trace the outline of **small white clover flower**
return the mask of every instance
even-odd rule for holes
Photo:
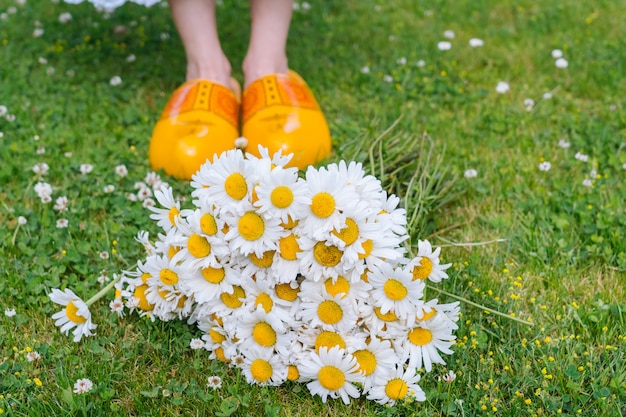
[[[8,112],[8,108],[4,105],[0,105],[0,117],[3,116],[5,116]]]
[[[397,59],[396,63],[399,65],[405,65],[407,61],[406,57],[402,57],[398,59]]]
[[[93,165],[89,164],[81,164],[79,169],[80,169],[81,174],[85,174],[84,175],[92,172],[93,170]]]
[[[44,162],[40,162],[33,166],[32,171],[36,174],[41,176],[45,175],[49,172],[49,168],[48,164]]]
[[[503,81],[499,81],[497,85],[496,86],[496,92],[501,94],[505,94],[506,93],[510,90],[510,86],[507,82]]]
[[[450,39],[454,39],[455,37],[455,32],[452,30],[445,30],[443,34],[444,37]]]
[[[190,341],[190,348],[194,350],[196,350],[201,349],[205,347],[205,343],[202,339],[196,338],[195,338]]]
[[[99,253],[99,257],[104,260],[106,260],[110,258],[110,256],[108,252],[106,251],[102,251]]]
[[[213,375],[208,377],[208,381],[207,386],[215,390],[216,389],[221,388],[222,384],[222,380],[219,376],[215,375]]]
[[[442,380],[445,382],[450,384],[451,383],[455,380],[457,376],[455,372],[451,370],[449,370],[448,373],[441,377],[441,381]]]
[[[558,146],[565,149],[569,148],[571,146],[570,142],[564,139],[560,139],[558,143]]]
[[[42,65],[46,65],[48,63],[47,59],[43,57],[39,57],[38,59],[38,63]]]
[[[548,172],[551,168],[551,163],[547,161],[543,161],[545,162],[541,162],[538,167],[540,171]]]
[[[160,39],[162,40],[166,40],[170,38],[170,34],[165,32],[162,32],[160,35]]]
[[[384,75],[382,79],[384,79],[382,80],[388,83],[392,83],[393,82],[393,78],[392,76],[387,74],[388,75]]]
[[[19,216],[17,220],[18,225],[25,225],[27,223],[27,219],[23,216]]]
[[[626,170],[626,164],[625,162],[622,166],[623,169]]]
[[[234,144],[236,148],[243,149],[248,146],[248,142],[247,138],[243,137],[240,137],[236,138]]]
[[[16,315],[16,311],[13,307],[12,309],[5,309],[4,312],[5,316],[8,317],[12,317]]]
[[[81,394],[86,393],[92,390],[93,389],[93,385],[92,381],[86,378],[81,378],[83,379],[80,379],[75,382],[73,392],[76,394]]]
[[[27,353],[26,356],[28,362],[33,362],[38,360],[42,357],[41,356],[37,351],[31,351]]]
[[[131,62],[132,62],[136,61],[136,56],[133,54],[130,55],[126,57],[126,61],[130,63]]]
[[[524,101],[524,106],[525,106],[527,111],[531,111],[533,108],[535,103],[533,99],[529,98],[526,98]]]
[[[553,96],[551,92],[545,92],[542,97],[543,97],[544,100],[548,100],[552,98]]]
[[[562,50],[558,49],[553,49],[551,53],[552,58],[557,59],[561,58],[563,57],[563,53]]]
[[[115,167],[115,172],[118,176],[123,177],[124,177],[128,174],[128,170],[125,165],[119,165]]]
[[[67,228],[69,225],[69,221],[65,218],[58,218],[56,222],[56,227],[60,229],[63,228]]]
[[[361,73],[366,74],[370,73],[370,69],[369,66],[363,66],[360,70]]]
[[[69,23],[72,19],[72,15],[68,12],[64,12],[59,15],[58,21],[63,24],[65,24]]]
[[[111,184],[109,184],[103,187],[103,192],[106,193],[111,193],[115,190],[115,186]]]
[[[124,302],[123,302],[121,297],[119,297],[112,300],[109,304],[110,310],[115,313],[120,317],[124,317]]]
[[[109,84],[112,86],[117,86],[121,84],[122,82],[122,81],[121,77],[116,75],[117,76],[114,76],[110,79]]]
[[[469,40],[469,44],[471,48],[481,47],[484,45],[484,41],[481,39],[477,38],[473,38]]]
[[[67,197],[65,196],[61,196],[61,197],[56,198],[54,207],[52,208],[60,212],[66,211],[68,207],[69,202]]]
[[[467,169],[464,173],[464,177],[469,179],[477,177],[477,170],[475,169]]]
[[[592,184],[592,180],[588,178],[587,178],[583,180],[582,185],[586,187],[590,187],[594,184]]]
[[[589,156],[580,152],[577,152],[575,155],[575,159],[576,159],[582,162],[587,162],[589,157],[587,157]]]
[[[44,30],[41,28],[35,28],[32,36],[36,38],[40,37],[44,34]]]
[[[423,59],[421,59],[417,61],[416,64],[417,67],[424,67],[426,63],[425,62]]]
[[[439,50],[444,51],[450,50],[452,48],[452,44],[450,42],[446,41],[442,41],[438,42],[437,46]]]
[[[568,62],[566,59],[562,58],[558,58],[555,62],[555,66],[558,68],[563,69],[568,67]]]
[[[45,153],[45,147],[41,146],[37,148],[36,153],[38,155],[46,154]]]
[[[310,10],[311,6],[308,2],[305,1],[301,3],[301,8],[303,11],[307,11]]]

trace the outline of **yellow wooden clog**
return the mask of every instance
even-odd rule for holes
[[[168,174],[181,179],[191,179],[192,176],[207,159],[212,160],[214,155],[233,148],[235,140],[239,137],[238,128],[238,100],[236,94],[229,88],[211,81],[198,79],[187,81],[174,92],[165,107],[153,131],[149,149],[149,160],[153,170],[162,169]]]
[[[246,151],[259,156],[258,145],[268,148],[270,155],[281,149],[283,155],[294,153],[289,165],[304,169],[309,165],[313,165],[325,158],[331,152],[331,141],[329,129],[325,118],[314,96],[304,80],[293,70],[286,74],[274,74],[263,77],[255,81],[244,91],[242,105],[242,117],[243,121],[242,136],[248,140]]]

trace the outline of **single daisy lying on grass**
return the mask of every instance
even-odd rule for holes
[[[210,350],[210,356],[241,369],[248,383],[277,386],[289,380],[305,383],[312,395],[319,395],[322,400],[340,398],[345,403],[362,396],[383,404],[426,399],[418,384],[421,372],[430,372],[435,364],[445,364],[443,356],[451,354],[460,311],[458,303],[445,304],[423,299],[427,282],[441,282],[451,264],[440,264],[440,248],[433,249],[428,241],[418,241],[417,256],[409,260],[403,243],[408,239],[406,215],[396,196],[386,194],[377,178],[365,174],[361,164],[340,162],[320,169],[309,167],[302,178],[296,169],[285,167],[290,158],[279,153],[270,157],[264,149],[259,157],[250,157],[237,149],[226,152],[200,168],[192,180],[192,208],[181,208],[168,185],[160,183],[152,192],[159,206],[148,207],[159,231],[157,240],[151,243],[148,232],[140,232],[136,239],[146,250],[146,258],[114,280],[117,295],[110,309],[123,316],[125,307],[153,320],[185,320],[196,325],[205,335],[191,341],[190,348]],[[91,335],[92,326],[87,305],[71,292],[61,298],[57,289],[50,297],[67,308],[55,316],[65,332],[75,327],[75,340]]]

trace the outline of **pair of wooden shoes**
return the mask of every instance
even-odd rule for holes
[[[292,153],[293,157],[289,165],[303,169],[320,161],[331,152],[331,140],[327,123],[313,94],[303,79],[295,72],[289,70],[289,74],[272,74],[254,81],[244,92],[242,101],[238,96],[236,88],[231,88],[206,80],[192,80],[185,83],[173,93],[154,129],[149,148],[149,158],[153,170],[162,169],[168,174],[181,179],[190,179],[202,164],[227,150],[235,148],[235,141],[242,136],[246,140],[245,151],[260,157],[259,144],[268,149],[271,155],[279,150],[285,155]],[[239,134],[239,120],[240,106],[242,126]]]

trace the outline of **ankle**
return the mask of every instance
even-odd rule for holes
[[[230,88],[231,84],[230,80],[231,70],[231,65],[225,57],[224,59],[207,61],[193,60],[188,61],[187,67],[186,78],[187,80],[198,79],[205,79],[210,80],[228,87]]]
[[[274,58],[266,56],[260,57],[255,57],[248,55],[244,60],[243,64],[244,82],[244,88],[249,86],[251,83],[264,76],[272,74],[287,74],[288,70],[287,57],[283,55],[279,57]]]

